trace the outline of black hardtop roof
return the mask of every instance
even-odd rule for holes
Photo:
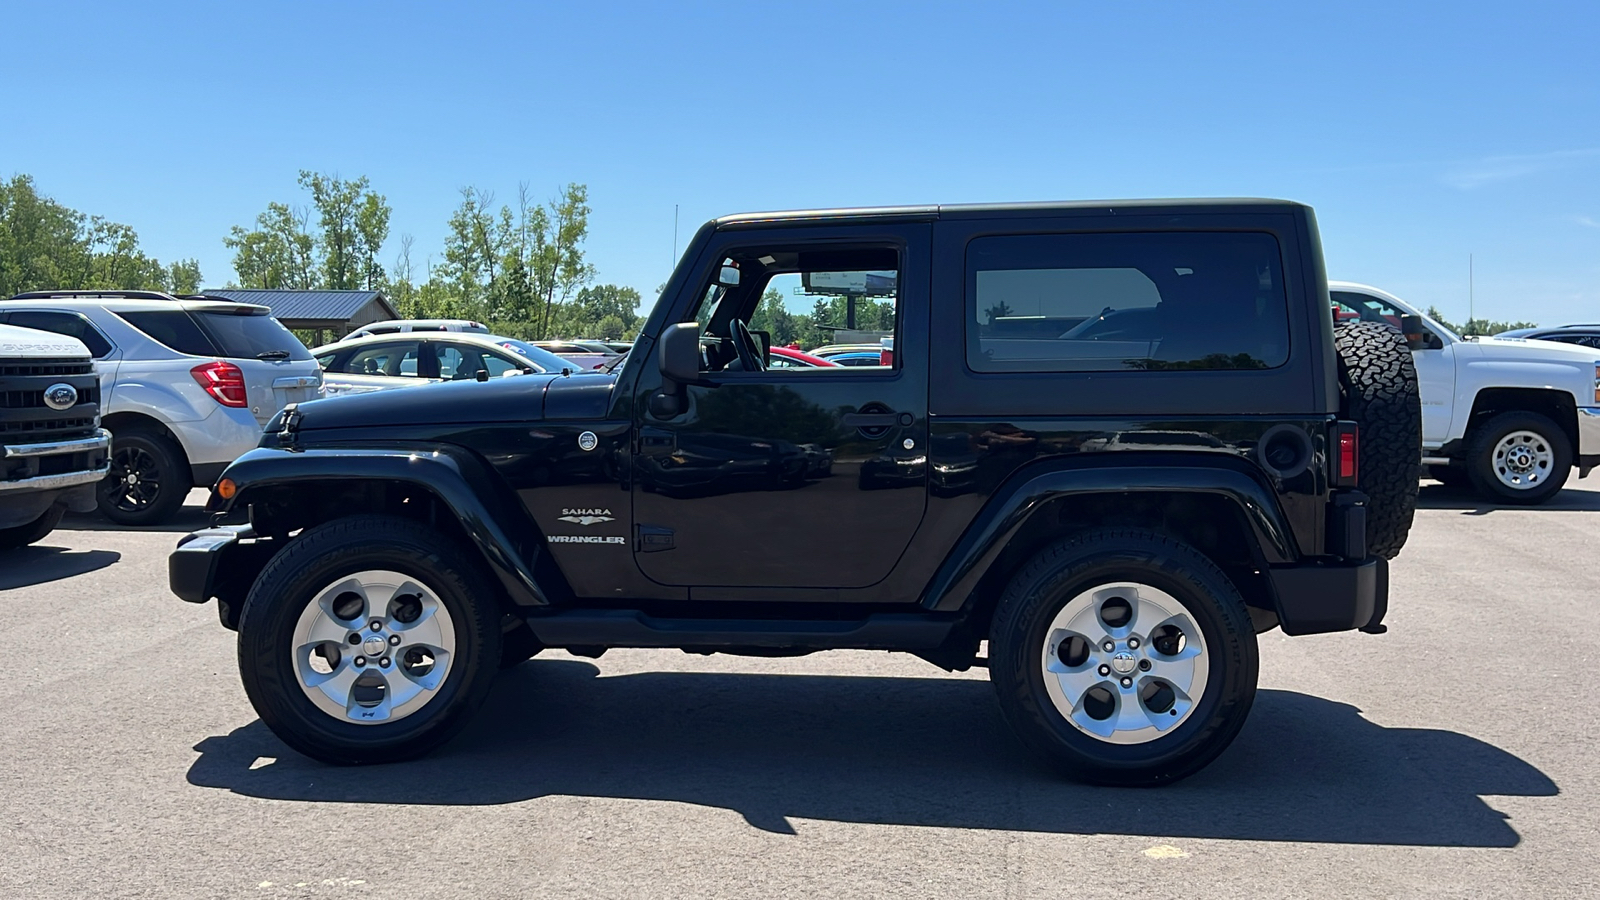
[[[928,221],[944,218],[989,218],[1128,213],[1151,215],[1169,211],[1191,213],[1200,211],[1228,214],[1259,212],[1280,213],[1307,208],[1305,204],[1290,200],[1258,198],[1180,198],[1166,199],[1060,201],[842,208],[742,213],[717,218],[710,223],[720,228],[788,222],[846,221],[863,219]]]

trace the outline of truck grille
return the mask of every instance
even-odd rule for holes
[[[13,390],[11,391],[0,391],[0,409],[41,409],[48,408],[44,400],[44,390]],[[77,405],[98,403],[98,388],[79,389]]]
[[[64,362],[63,361],[31,361],[27,363],[0,362],[0,378],[9,377],[40,376],[62,376],[90,374],[93,370],[93,362]]]
[[[100,387],[91,361],[76,359],[0,360],[0,440],[12,444],[57,440],[88,435],[96,427],[99,413]],[[78,393],[76,404],[64,410],[51,409],[45,402],[45,394],[54,384],[69,383]]]

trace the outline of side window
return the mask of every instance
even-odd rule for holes
[[[418,375],[419,341],[399,341],[360,348],[353,353],[343,368],[346,374],[401,377]]]
[[[501,355],[486,351],[482,355],[482,366],[491,377],[499,377],[510,371],[521,371],[523,366],[519,363]]]
[[[1034,235],[977,238],[967,250],[967,363],[976,372],[1074,372],[1182,369],[1262,369],[1283,365],[1288,359],[1288,310],[1278,241],[1267,233],[1155,233]]]
[[[861,364],[848,369],[856,374],[893,371],[899,363],[881,351],[895,337],[900,308],[900,253],[897,247],[856,247],[841,249],[792,248],[766,246],[730,251],[714,274],[691,317],[702,326],[702,341],[709,371],[744,369],[733,343],[735,318],[754,332],[766,333],[772,346],[792,346],[808,351],[844,345],[862,351]],[[766,369],[811,375],[848,371],[840,366],[796,365],[780,356],[768,354]],[[738,270],[738,285],[719,284],[716,279],[729,268]]]
[[[325,353],[314,358],[321,369],[325,371],[329,371],[330,367],[333,363],[337,353]]]
[[[205,335],[187,312],[180,309],[153,311],[133,311],[116,313],[119,317],[157,342],[179,353],[194,356],[217,356],[222,355],[210,338]]]
[[[76,338],[84,343],[94,358],[101,359],[112,351],[111,343],[81,315],[73,313],[38,311],[17,311],[11,313],[7,319],[8,324],[55,333]]]
[[[1558,341],[1581,346],[1600,348],[1600,335],[1580,334],[1554,334],[1545,336],[1541,339]]]
[[[477,370],[484,368],[482,357],[478,349],[469,345],[447,344],[435,343],[440,377],[444,379],[467,379],[476,377]]]

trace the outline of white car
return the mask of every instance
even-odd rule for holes
[[[1358,317],[1393,324],[1409,334],[1419,381],[1422,405],[1422,463],[1442,482],[1472,486],[1489,498],[1510,503],[1537,504],[1559,492],[1574,466],[1582,478],[1600,463],[1600,349],[1549,341],[1512,338],[1462,339],[1440,323],[1391,294],[1370,286],[1348,282],[1329,282],[1336,318]]]
[[[154,291],[30,291],[0,302],[0,323],[54,332],[81,340],[95,359],[100,382],[102,424],[113,434],[111,470],[99,487],[99,510],[118,524],[143,525],[161,523],[177,511],[192,486],[210,486],[230,462],[259,443],[263,425],[286,404],[323,397],[321,373],[307,349],[262,306],[215,299],[179,299]]]
[[[388,320],[369,324],[345,336],[344,341],[377,335],[419,332],[489,333],[487,326],[474,321],[459,319],[410,319],[408,320]]]
[[[532,373],[578,371],[572,362],[516,339],[469,333],[435,333],[426,335],[390,334],[347,340],[314,349],[311,353],[323,370],[325,389],[329,396],[418,386],[448,381],[491,377],[495,378]]]

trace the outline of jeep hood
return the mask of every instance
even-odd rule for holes
[[[493,379],[486,382],[461,381],[334,397],[298,404],[297,430],[423,425],[467,425],[533,421],[548,418],[599,418],[605,413],[615,378],[604,375],[571,375],[533,374]]]
[[[86,346],[78,339],[45,331],[0,324],[0,359],[8,359],[83,358],[87,359],[90,355]]]

